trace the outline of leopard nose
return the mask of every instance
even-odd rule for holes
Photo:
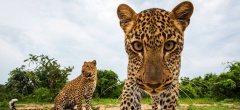
[[[160,83],[154,84],[146,83],[147,86],[153,89],[157,88],[162,84]]]
[[[91,77],[92,75],[91,71],[90,73],[89,71],[86,76],[87,77]]]

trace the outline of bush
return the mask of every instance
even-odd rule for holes
[[[188,84],[186,85],[180,85],[180,96],[183,98],[199,98],[198,93],[197,95],[196,89],[191,86],[193,85]]]
[[[98,76],[97,84],[96,87],[95,91],[93,95],[94,98],[118,98],[121,94],[123,86],[124,83],[120,81],[117,74],[111,70],[98,70],[97,76]]]
[[[32,95],[32,98],[35,100],[33,101],[42,102],[52,102],[54,99],[55,95],[53,93],[52,94],[48,88],[41,88],[43,87],[39,88],[35,90],[34,91]]]
[[[8,103],[9,102],[5,100],[2,102],[0,102],[0,107],[4,107],[5,108],[9,106]]]
[[[234,102],[234,99],[229,99],[227,98],[221,101],[223,103],[230,103]]]

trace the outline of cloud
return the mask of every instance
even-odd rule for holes
[[[224,71],[226,65],[222,65],[222,63],[235,60],[239,61],[240,59],[238,56],[240,55],[240,47],[237,46],[240,39],[238,36],[240,35],[239,30],[240,26],[238,24],[240,20],[235,18],[240,18],[240,15],[236,15],[233,9],[240,10],[238,6],[240,2],[236,3],[236,2],[220,0],[221,1],[210,1],[206,2],[202,1],[194,1],[196,5],[195,6],[195,10],[192,17],[190,25],[186,31],[185,38],[185,47],[183,53],[182,67],[181,76],[189,76],[191,77],[202,76],[207,73],[213,72],[219,74]],[[186,57],[189,60],[185,60]]]
[[[116,8],[119,3],[115,1],[97,2],[99,1],[73,1],[69,2],[55,1],[43,1],[39,2],[26,1],[13,4],[9,2],[2,2],[1,12],[6,14],[0,19],[0,28],[2,28],[1,34],[5,34],[0,37],[6,43],[1,43],[3,46],[16,48],[22,57],[18,59],[18,64],[21,64],[24,59],[28,58],[28,54],[45,54],[58,60],[62,66],[76,66],[70,78],[71,80],[79,74],[83,61],[89,61],[95,59],[97,60],[99,69],[108,69],[117,70],[121,72],[123,64],[120,62],[126,61],[126,57],[124,49],[123,34],[122,30],[120,28],[116,13]],[[3,68],[2,73],[6,76],[13,69]],[[0,81],[6,81],[6,77]],[[109,6],[108,3],[114,4]],[[1,55],[4,60],[5,56]],[[15,67],[19,67],[18,65],[14,65]],[[126,74],[125,70],[122,74]],[[5,51],[1,51],[2,54]],[[10,54],[8,55],[14,57]],[[126,62],[125,67],[126,69]]]
[[[0,83],[3,84],[6,82],[7,82],[8,77],[8,73],[9,74],[11,70],[15,69],[16,67],[20,67],[22,64],[18,62],[21,62],[21,59],[23,59],[23,57],[21,53],[17,48],[13,46],[8,42],[1,39],[0,40],[0,53],[1,51],[0,58],[0,67],[1,73],[0,71],[1,76],[0,78],[1,82]],[[7,71],[2,71],[4,70],[9,70]],[[5,72],[7,73],[4,73]]]
[[[116,14],[117,6],[122,3],[126,3],[138,13],[143,10],[151,8],[161,8],[170,11],[183,0],[171,1],[129,1],[123,0],[119,1],[109,0],[100,1],[92,0],[53,1],[45,0],[37,1],[26,0],[13,2],[3,1],[0,2],[0,11],[1,15],[0,24],[0,59],[1,65],[0,72],[3,77],[0,78],[0,83],[7,82],[8,73],[14,68],[19,67],[23,64],[23,60],[28,58],[29,53],[38,55],[43,54],[56,59],[63,66],[74,66],[75,68],[69,77],[70,80],[74,78],[80,74],[81,67],[84,61],[97,60],[98,69],[110,69],[116,72],[123,81],[127,76],[127,56],[124,45],[124,34],[119,25],[119,21]],[[183,54],[181,76],[193,77],[211,72],[219,73],[223,71],[225,66],[220,64],[223,62],[237,60],[239,61],[240,49],[238,45],[240,41],[239,34],[240,22],[239,15],[235,13],[240,12],[240,2],[236,1],[216,0],[206,2],[202,0],[197,1],[192,1],[195,8],[190,24],[185,33],[185,42]]]

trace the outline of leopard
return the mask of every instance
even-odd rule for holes
[[[135,12],[131,7],[126,4],[120,4],[117,8],[117,15],[119,19],[121,27],[124,33],[124,38],[125,50],[128,56],[127,75],[123,88],[122,92],[120,108],[122,110],[141,110],[142,94],[146,93],[150,96],[152,101],[151,104],[153,110],[158,110],[160,107],[160,110],[177,110],[177,102],[179,94],[179,78],[181,63],[181,55],[183,50],[184,42],[184,34],[185,30],[190,23],[190,17],[192,16],[194,8],[192,3],[189,1],[183,1],[174,7],[172,11],[167,11],[163,9],[157,8],[152,8],[144,10],[138,13]]]
[[[54,100],[54,104],[53,108],[50,109],[55,110],[71,109],[72,110],[76,108],[74,108],[76,105],[77,110],[82,110],[82,101],[85,97],[86,101],[86,106],[85,104],[86,110],[91,110],[91,102],[93,94],[93,93],[95,90],[97,82],[97,69],[96,64],[97,64],[96,60],[91,61],[87,62],[86,63],[86,60],[82,66],[82,70],[80,75],[79,76],[68,83],[67,83],[55,98]]]

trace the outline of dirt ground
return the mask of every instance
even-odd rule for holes
[[[17,110],[21,110],[34,109],[39,108],[43,109],[48,110],[54,105],[50,104],[17,104],[16,106]],[[118,104],[110,104],[106,105],[94,105],[93,107],[98,110],[119,110],[119,106],[121,105]],[[151,105],[147,104],[142,104],[142,110],[151,110]],[[219,106],[216,104],[193,104],[191,105],[198,106]],[[186,108],[190,105],[188,104],[180,104],[179,107],[184,108]],[[224,104],[224,106],[233,106],[233,104]],[[84,106],[83,109],[84,110],[85,110]]]
[[[39,108],[48,110],[49,109],[54,105],[50,104],[17,104],[16,106],[17,110],[21,110],[34,109]],[[119,110],[119,108],[120,104],[109,104],[107,105],[96,105],[92,106],[95,108],[93,109],[102,110]],[[151,109],[151,105],[147,104],[142,104],[142,110],[146,110]],[[85,110],[85,107],[83,107],[83,110]]]

